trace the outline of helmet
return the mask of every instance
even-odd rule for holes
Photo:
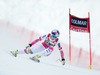
[[[59,37],[60,33],[59,30],[55,29],[53,31],[52,29],[51,36],[55,38]]]

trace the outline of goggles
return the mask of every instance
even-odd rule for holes
[[[57,37],[53,35],[51,36],[56,39]]]

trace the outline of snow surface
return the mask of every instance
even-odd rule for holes
[[[66,63],[67,64],[63,66],[58,60],[56,63],[57,58],[55,58],[55,53],[56,53],[58,52],[54,52],[50,55],[52,56],[46,57],[44,57],[40,59],[42,61],[39,63],[37,63],[29,59],[29,57],[34,56],[32,55],[27,55],[21,54],[23,55],[18,55],[18,57],[11,56],[13,55],[9,52],[12,50],[18,49],[22,49],[25,48],[25,44],[19,39],[11,35],[13,34],[11,33],[15,34],[15,32],[11,30],[6,28],[0,27],[0,75],[67,75],[65,74],[70,75],[99,75],[100,73],[100,71],[92,70],[87,69],[78,67],[72,66],[68,64],[68,60]]]

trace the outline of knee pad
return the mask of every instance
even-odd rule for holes
[[[24,51],[26,54],[30,54],[28,53],[32,54],[34,53],[30,50],[32,49],[24,49]]]
[[[52,51],[53,51],[53,47],[51,46],[48,48]]]

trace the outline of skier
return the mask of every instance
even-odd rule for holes
[[[41,37],[39,37],[40,38],[35,40],[26,47],[26,49],[23,50],[15,50],[15,51],[12,51],[13,54],[16,58],[17,54],[29,54],[30,53],[31,54],[37,53],[40,52],[40,54],[38,54],[32,58],[36,58],[37,59],[41,58],[41,57],[43,57],[43,56],[49,56],[52,52],[53,51],[53,48],[57,43],[61,56],[61,57],[62,60],[61,61],[62,62],[62,65],[65,65],[65,58],[64,58],[64,53],[62,49],[61,45],[58,38],[60,34],[58,30],[55,29],[53,30],[52,30],[52,32],[47,35],[41,36]],[[36,46],[32,47],[35,44],[38,42],[42,40],[45,39],[44,42],[42,42],[42,43]],[[31,47],[32,47],[32,48]]]

